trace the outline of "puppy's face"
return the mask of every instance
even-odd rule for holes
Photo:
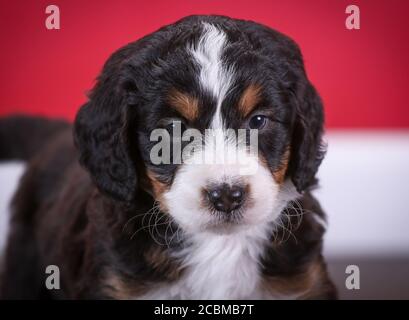
[[[76,141],[80,147],[87,147],[82,152],[82,162],[93,174],[99,188],[121,200],[132,201],[138,185],[153,195],[162,210],[169,215],[188,233],[201,231],[228,232],[266,224],[275,220],[291,197],[302,191],[311,184],[321,158],[320,139],[322,128],[322,108],[318,97],[306,78],[298,48],[286,37],[256,24],[223,18],[209,18],[204,22],[196,17],[185,19],[119,51],[107,63],[89,103],[81,110],[76,121]],[[106,163],[97,165],[94,153],[99,149],[101,162],[104,158]],[[87,121],[92,113],[95,117],[92,132],[88,132],[90,125]],[[97,110],[107,118],[95,127],[100,117]],[[96,137],[98,128],[106,138]],[[100,165],[108,167],[105,177]],[[107,94],[111,85],[115,87],[111,95]],[[92,147],[89,143],[95,134]],[[106,147],[112,148],[111,155]]]

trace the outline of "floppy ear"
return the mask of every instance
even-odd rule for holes
[[[291,178],[298,192],[302,192],[310,186],[316,183],[315,175],[322,160],[325,154],[325,148],[322,142],[322,136],[324,119],[322,102],[315,89],[308,81],[298,94],[298,100],[292,138],[292,145],[290,165],[290,172]]]
[[[74,139],[80,154],[80,162],[89,172],[93,180],[101,191],[118,200],[129,201],[133,199],[137,185],[137,179],[136,170],[130,154],[127,130],[128,104],[125,87],[121,84],[120,63],[118,56],[114,55],[107,63],[90,96],[89,102],[82,106],[76,117],[74,127]]]

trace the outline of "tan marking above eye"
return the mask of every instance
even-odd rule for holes
[[[260,86],[255,84],[251,84],[244,90],[238,104],[239,112],[245,117],[247,117],[254,109],[260,101],[261,99],[261,88]]]
[[[168,97],[168,101],[171,107],[177,111],[185,118],[190,121],[197,119],[198,115],[198,99],[187,94],[174,89],[170,93]]]

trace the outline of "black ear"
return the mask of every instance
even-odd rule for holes
[[[107,63],[90,96],[89,102],[82,106],[76,117],[74,127],[74,139],[80,154],[80,162],[90,173],[93,180],[101,191],[118,200],[129,201],[133,199],[137,185],[137,179],[136,170],[130,154],[127,130],[128,108],[127,94],[124,86],[121,82],[120,64],[115,54]]]
[[[303,87],[299,91],[297,95],[297,106],[295,120],[292,137],[291,149],[290,172],[291,178],[298,192],[302,192],[316,183],[315,175],[322,160],[325,154],[325,148],[322,142],[322,138],[324,119],[322,102],[314,87],[307,81]]]

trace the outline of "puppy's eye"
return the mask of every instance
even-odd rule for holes
[[[185,124],[180,120],[176,119],[172,119],[168,121],[165,126],[166,129],[170,134],[179,132],[178,131],[179,129],[182,134],[186,129],[186,127]]]
[[[268,120],[266,116],[262,115],[256,115],[252,117],[249,122],[248,125],[250,129],[257,129],[259,130],[263,128],[266,124]]]

